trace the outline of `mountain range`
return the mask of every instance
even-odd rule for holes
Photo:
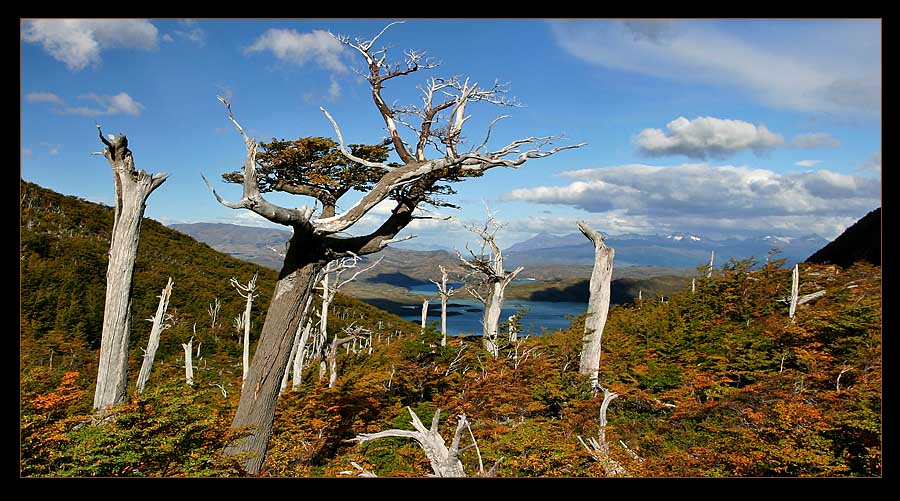
[[[711,253],[715,252],[714,265],[718,266],[731,258],[739,260],[753,257],[758,261],[764,261],[771,249],[776,248],[780,251],[778,258],[785,258],[787,266],[802,261],[829,242],[816,234],[797,238],[770,235],[744,239],[731,238],[722,240],[715,240],[692,234],[676,233],[662,236],[626,235],[606,237],[606,244],[615,249],[615,265],[619,267],[630,266],[653,266],[673,268],[691,268],[708,263]],[[530,239],[511,246],[504,252],[505,261],[510,267],[540,264],[580,265],[592,265],[594,257],[593,245],[582,235],[578,233],[556,236],[543,232]]]

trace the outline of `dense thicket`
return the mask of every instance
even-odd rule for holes
[[[800,295],[824,290],[826,295],[798,306],[795,323],[788,318],[789,271],[773,256],[764,267],[749,261],[732,261],[678,293],[611,308],[605,329],[600,379],[620,396],[609,407],[606,434],[613,455],[633,476],[881,476],[881,268],[861,262],[849,268],[800,264]],[[109,209],[23,183],[21,283],[21,471],[24,476],[108,475],[163,476],[239,475],[239,459],[220,456],[223,445],[241,435],[227,430],[240,388],[240,349],[229,325],[242,300],[226,288],[229,276],[248,278],[257,267],[231,259],[148,220],[141,241],[156,251],[139,254],[135,300],[136,318],[148,318],[168,274],[176,280],[171,307],[184,320],[162,336],[169,350],[158,362],[144,395],[129,400],[110,421],[94,426],[89,416],[95,341],[103,302],[102,274]],[[574,318],[570,327],[503,347],[495,360],[472,338],[451,338],[443,348],[433,324],[425,331],[360,302],[339,296],[328,325],[338,331],[352,324],[373,330],[373,349],[340,350],[338,380],[332,389],[311,367],[297,391],[287,391],[279,400],[273,433],[262,476],[338,476],[355,462],[380,476],[422,476],[432,472],[426,457],[414,442],[390,437],[360,445],[347,441],[356,435],[394,428],[410,429],[407,405],[427,424],[440,408],[442,436],[451,437],[458,413],[466,414],[479,445],[460,454],[467,472],[478,472],[479,452],[486,469],[502,457],[497,476],[603,476],[603,469],[577,441],[598,434],[600,396],[593,399],[587,379],[577,373],[584,317]],[[203,345],[194,388],[186,387],[177,359],[195,321]],[[205,308],[215,294],[222,299],[224,331],[215,340]],[[134,321],[132,363],[137,365],[150,325]],[[274,279],[272,273],[260,268],[260,293],[269,295]],[[620,440],[641,457],[637,461],[618,445]]]

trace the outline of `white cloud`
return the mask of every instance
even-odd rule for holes
[[[113,48],[130,48],[146,50],[157,49],[158,31],[154,25],[145,20],[75,20],[36,20],[24,21],[21,34],[23,41],[30,43],[40,43],[46,52],[73,71],[80,71],[89,66],[96,66],[101,63],[101,50]]]
[[[677,155],[684,155],[690,158],[704,159],[709,157],[721,158],[748,148],[758,154],[783,143],[783,136],[771,132],[764,124],[754,125],[749,122],[711,117],[700,117],[690,121],[684,117],[679,117],[667,124],[668,133],[658,129],[643,129],[637,137],[637,143],[641,152],[654,156]]]
[[[101,106],[106,108],[104,114],[110,115],[123,113],[135,116],[140,115],[141,111],[144,107],[142,104],[136,101],[126,93],[122,92],[112,96],[102,96],[91,93],[80,97],[81,98],[95,101]]]
[[[51,156],[58,156],[59,152],[62,145],[43,142],[39,144],[48,151],[46,152]]]
[[[174,33],[180,38],[188,41],[200,47],[204,47],[206,40],[206,32],[201,28],[199,26],[195,20],[187,19],[177,21],[180,25],[186,29],[182,30],[174,30]]]
[[[575,57],[588,63],[673,81],[697,83],[739,91],[768,106],[796,111],[871,116],[880,115],[881,69],[881,24],[879,20],[719,20],[637,21],[591,20],[551,21],[551,30],[559,46]]]
[[[252,44],[244,49],[245,54],[249,54],[269,50],[279,59],[284,62],[302,65],[312,60],[326,68],[343,73],[348,71],[346,65],[342,62],[340,57],[344,50],[343,45],[331,36],[327,31],[315,30],[309,33],[301,33],[291,29],[269,29]]]
[[[28,148],[23,148],[22,151],[22,157],[25,159],[29,159],[29,160],[33,158],[33,153],[32,149]]]
[[[64,103],[61,98],[55,94],[47,92],[31,92],[26,95],[26,101],[32,103],[45,103],[56,104],[60,105]]]
[[[821,147],[836,148],[840,147],[841,142],[828,133],[824,132],[817,132],[815,133],[807,133],[796,135],[792,141],[792,146],[799,148],[819,148]]]
[[[637,217],[640,222],[652,221],[654,227],[667,227],[709,235],[713,230],[733,233],[770,227],[803,235],[816,231],[828,238],[880,204],[881,181],[822,170],[793,174],[780,174],[768,170],[731,166],[711,167],[705,164],[686,164],[670,167],[661,167],[638,164],[567,172],[562,175],[577,180],[565,186],[547,186],[514,190],[504,195],[503,199],[572,206],[593,213],[612,213],[627,223]]]
[[[797,162],[793,165],[795,165],[803,167],[813,167],[818,164],[822,162],[821,160],[802,160]]]
[[[131,96],[124,92],[114,95],[99,95],[94,93],[90,93],[80,96],[79,99],[96,102],[99,107],[79,106],[68,106],[61,99],[56,104],[61,106],[53,111],[62,114],[74,114],[88,116],[113,115],[116,114],[126,114],[134,116],[139,116],[144,107],[144,105],[134,100]]]
[[[166,33],[167,34],[163,34],[161,38],[164,42],[170,42],[168,43],[174,42],[174,39],[170,34]]]

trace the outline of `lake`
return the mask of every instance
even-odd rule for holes
[[[575,302],[551,302],[505,299],[499,323],[507,321],[508,317],[525,308],[530,309],[521,320],[522,330],[520,334],[541,335],[544,329],[551,331],[567,328],[570,324],[567,315],[575,316],[586,311],[588,304]],[[460,291],[449,298],[447,310],[447,335],[472,334],[480,335],[482,331],[483,304],[461,289],[461,284],[447,283]],[[440,301],[438,296],[430,300],[427,322],[440,321]],[[412,287],[407,289],[412,293],[430,296],[437,296],[437,288],[432,283]],[[417,324],[421,322],[421,305],[403,307],[410,312],[400,316]]]

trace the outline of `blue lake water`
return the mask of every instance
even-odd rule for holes
[[[520,334],[539,335],[543,333],[566,328],[571,324],[566,315],[575,316],[586,311],[587,304],[574,302],[552,302],[505,299],[499,322],[504,323],[508,317],[525,308],[529,310],[521,320],[522,330]],[[448,335],[455,336],[461,334],[481,334],[484,305],[460,288],[461,284],[447,284],[460,291],[449,298],[447,310],[447,325]],[[434,297],[430,302],[427,322],[440,321],[440,302],[436,288],[432,283],[409,288],[410,292]],[[409,314],[401,315],[404,319],[417,323],[421,322],[421,305],[408,307]]]

